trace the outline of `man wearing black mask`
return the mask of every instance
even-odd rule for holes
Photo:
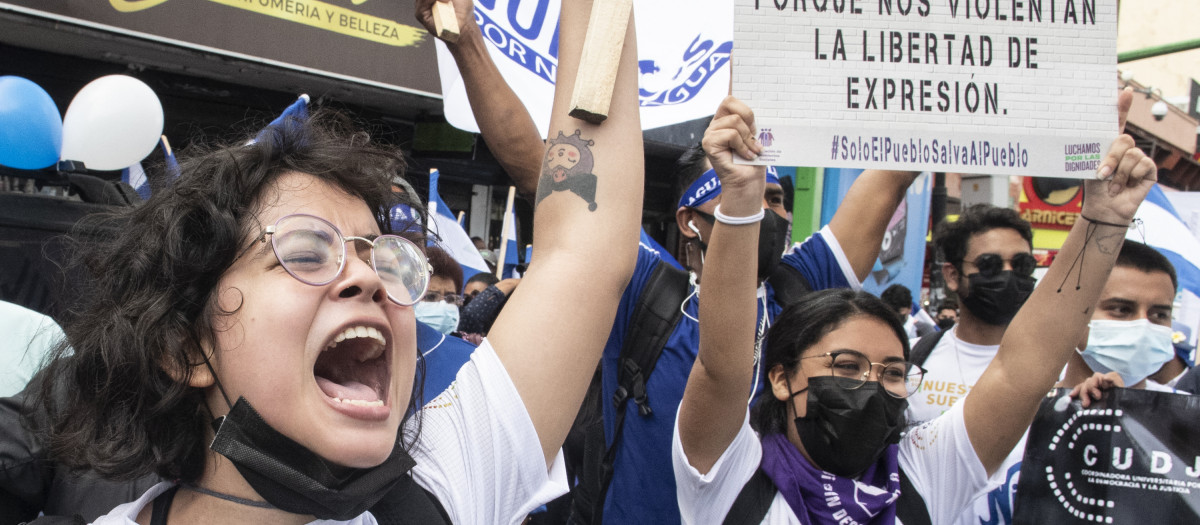
[[[936,417],[967,395],[995,356],[1007,326],[1033,290],[1036,261],[1032,254],[1032,233],[1030,225],[1013,210],[989,205],[974,205],[965,210],[955,222],[943,222],[936,228],[933,241],[942,262],[941,269],[947,288],[957,294],[960,305],[957,322],[950,329],[921,338],[927,344],[936,342],[922,365],[927,370],[920,390],[909,398],[908,424],[917,425]],[[1009,457],[996,475],[1003,484],[987,497],[982,497],[955,522],[959,525],[985,523],[1010,524],[1015,475],[1021,458],[1018,453]],[[914,354],[918,353],[921,341],[913,346]],[[1023,440],[1015,450],[1024,451]]]

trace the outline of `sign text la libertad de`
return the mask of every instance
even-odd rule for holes
[[[758,138],[765,148],[757,163],[787,165],[866,168],[877,167],[954,172],[1075,177],[1091,177],[1116,132],[1116,0],[736,0],[733,92],[755,110]]]

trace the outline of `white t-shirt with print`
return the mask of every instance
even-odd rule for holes
[[[970,391],[996,355],[999,345],[978,345],[965,342],[957,338],[957,325],[946,332],[939,340],[923,365],[926,370],[921,387],[917,392],[908,398],[909,406],[906,416],[910,426],[915,426],[930,420],[945,412]]]
[[[959,340],[956,325],[944,334],[923,365],[927,371],[919,391],[909,398],[908,424],[915,426],[938,416],[960,402],[972,389],[996,355],[1000,345],[977,345]],[[956,520],[945,523],[956,525],[979,525],[983,523],[995,525],[1011,525],[1021,462],[1023,457],[1027,431],[994,474],[991,480],[992,488],[978,499]]]
[[[948,523],[988,487],[987,476],[968,438],[961,405],[940,417],[908,433],[899,445],[899,468],[903,470],[926,503],[933,524]],[[677,419],[672,446],[672,458],[677,487],[677,498],[684,524],[719,524],[724,520],[738,495],[757,470],[761,462],[762,448],[759,436],[750,428],[748,412],[739,432],[707,474],[701,475],[690,463],[681,446]],[[777,493],[762,523],[768,525],[797,525],[801,523],[781,494]]]
[[[417,463],[412,473],[417,483],[434,494],[454,523],[520,524],[533,509],[567,492],[566,474],[561,452],[548,472],[538,436],[524,405],[489,341],[485,339],[467,364],[462,367],[451,386],[423,408],[420,438],[412,453]],[[95,525],[132,525],[140,511],[172,484],[166,481],[154,486],[136,501],[121,505],[95,521]],[[374,525],[378,522],[369,512],[348,521],[318,520],[310,523],[321,525]],[[414,417],[409,425],[417,424]]]

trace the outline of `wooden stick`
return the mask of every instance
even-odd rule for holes
[[[508,233],[511,227],[515,236],[515,224],[512,224],[513,220],[513,208],[516,188],[510,185],[507,197],[506,211],[503,218],[499,257],[496,264],[496,277],[502,279],[507,252]]]
[[[437,37],[451,43],[457,42],[460,32],[454,7],[450,2],[446,2],[435,0],[433,4],[432,13],[433,20]]]
[[[598,125],[605,120],[611,103],[613,88],[632,7],[632,0],[596,0],[593,4],[574,88],[572,93],[569,116]]]

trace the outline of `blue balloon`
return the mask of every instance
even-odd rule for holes
[[[17,76],[0,76],[0,165],[21,169],[39,169],[56,164],[59,159],[63,143],[62,118],[55,103],[42,88],[32,81]]]

